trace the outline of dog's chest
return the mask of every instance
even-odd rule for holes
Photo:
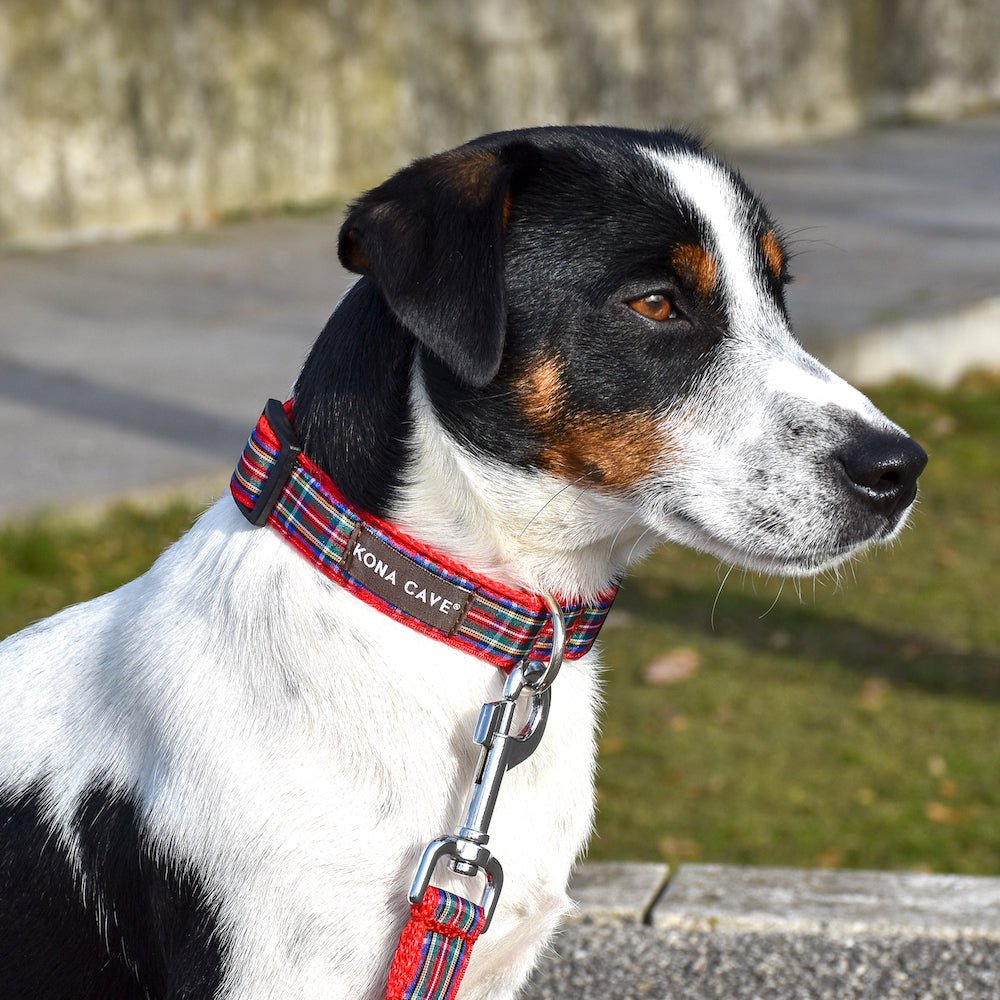
[[[110,801],[134,800],[140,838],[168,870],[191,872],[215,921],[225,975],[219,998],[251,1000],[282,996],[380,998],[391,956],[408,911],[406,894],[419,854],[428,840],[453,832],[461,820],[479,752],[471,737],[481,704],[499,697],[504,677],[495,668],[395,623],[317,574],[293,549],[270,532],[232,531],[240,516],[226,504],[211,511],[140,582],[62,616],[12,647],[9,683],[22,679],[38,709],[8,726],[0,755],[6,774],[26,786],[36,782],[51,802],[54,841],[66,845],[74,864],[83,859],[75,819],[82,798],[99,786]],[[462,997],[502,997],[516,988],[564,906],[567,875],[590,830],[598,667],[592,655],[566,665],[555,684],[548,727],[537,753],[508,774],[496,806],[489,845],[507,876],[493,925],[478,944]],[[433,882],[478,899],[482,881],[461,880],[442,869]],[[107,872],[87,870],[87,884],[103,892]]]
[[[400,626],[319,577],[293,552],[278,548],[267,559],[284,567],[280,584],[297,597],[270,637],[258,637],[234,676],[269,680],[239,683],[194,671],[189,682],[199,685],[199,726],[193,733],[190,718],[175,721],[188,735],[178,754],[175,784],[159,787],[150,812],[156,834],[180,847],[212,880],[226,933],[242,961],[233,965],[232,997],[269,996],[262,984],[295,983],[298,996],[311,996],[309,983],[323,984],[323,995],[365,996],[372,982],[381,988],[394,944],[407,914],[406,892],[422,846],[459,825],[479,754],[471,736],[480,705],[499,696],[504,677],[495,668]],[[509,773],[499,796],[489,846],[504,867],[505,883],[494,924],[480,943],[465,991],[475,997],[476,981],[493,986],[509,977],[517,954],[530,961],[544,932],[523,941],[525,921],[540,931],[564,910],[567,873],[591,830],[597,667],[592,656],[565,666],[556,684],[547,731],[535,755]],[[482,882],[451,877],[443,865],[433,882],[478,899]],[[173,699],[181,716],[188,711],[188,697]],[[210,828],[203,819],[209,801],[214,815]]]
[[[364,712],[366,742],[346,748],[339,739],[326,739],[283,762],[276,758],[254,793],[231,811],[233,840],[243,839],[245,856],[225,859],[219,869],[236,882],[223,887],[234,944],[252,960],[241,966],[239,996],[253,998],[260,980],[297,984],[298,995],[309,996],[309,982],[323,983],[327,995],[366,996],[379,997],[394,945],[407,914],[406,892],[423,844],[458,827],[479,751],[470,741],[476,706],[473,698],[459,720],[424,711],[410,702],[395,720],[389,712]],[[571,865],[587,839],[591,825],[593,756],[592,717],[593,692],[582,674],[561,677],[546,738],[535,756],[509,774],[500,795],[489,845],[504,867],[505,881],[494,924],[479,944],[464,992],[471,997],[500,995],[515,965],[529,962],[566,907],[565,886]],[[453,877],[442,864],[433,882],[478,900],[483,881]],[[267,824],[250,839],[245,835],[264,819]]]

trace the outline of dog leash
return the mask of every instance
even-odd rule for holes
[[[491,923],[503,883],[502,865],[488,850],[489,827],[504,775],[532,754],[542,738],[551,703],[551,687],[564,659],[577,659],[590,650],[617,594],[616,586],[589,603],[571,602],[505,587],[427,548],[384,521],[352,507],[323,472],[303,454],[291,422],[293,404],[269,400],[239,460],[230,485],[237,506],[252,525],[273,527],[321,572],[400,623],[470,653],[508,672],[500,700],[483,704],[471,739],[481,750],[463,822],[455,832],[432,841],[425,847],[407,895],[412,908],[391,964],[386,1000],[454,1000],[475,942]],[[458,876],[486,878],[479,904],[430,884],[442,860]],[[527,698],[527,719],[519,731],[513,732],[517,706]]]
[[[454,834],[439,838],[426,845],[409,890],[411,916],[403,931],[391,965],[386,1000],[453,1000],[458,990],[476,940],[490,925],[503,884],[503,872],[499,860],[487,849],[489,826],[504,775],[532,754],[542,738],[551,702],[551,686],[562,664],[566,636],[559,605],[550,595],[543,595],[551,613],[553,630],[552,652],[547,662],[529,659],[508,674],[500,700],[483,704],[472,738],[481,749],[463,823]],[[484,873],[486,884],[480,905],[429,884],[439,863],[447,858],[450,871],[469,878]],[[516,707],[522,694],[530,699],[528,718],[518,733],[512,733]]]

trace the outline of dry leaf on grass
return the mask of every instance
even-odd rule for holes
[[[942,825],[954,825],[964,822],[967,817],[966,811],[937,801],[929,801],[925,807],[925,815],[927,819],[934,823]]]
[[[873,677],[866,680],[858,697],[858,706],[863,710],[871,712],[880,711],[884,706],[889,696],[891,689],[889,682],[879,677]]]
[[[684,861],[696,861],[700,859],[702,852],[700,844],[692,838],[678,837],[665,837],[658,842],[658,847],[662,857]]]
[[[700,654],[695,650],[688,647],[678,647],[648,664],[644,672],[645,683],[656,685],[669,685],[688,679],[696,672],[700,665]]]

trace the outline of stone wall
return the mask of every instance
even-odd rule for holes
[[[667,123],[692,126],[725,144],[771,142],[842,132],[888,116],[948,117],[1000,103],[1000,4],[993,0],[426,0],[1,0],[0,5],[0,243],[38,245],[207,224],[225,214],[338,199],[370,185],[413,156],[445,147],[482,132],[525,124],[597,120],[646,126]]]

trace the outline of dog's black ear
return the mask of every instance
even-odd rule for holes
[[[366,194],[351,207],[340,232],[338,251],[342,264],[350,270],[371,277],[399,320],[457,376],[475,387],[485,386],[497,375],[503,350],[506,321],[503,263],[503,237],[510,210],[510,187],[515,172],[529,152],[520,144],[499,148],[465,147],[415,162]]]

